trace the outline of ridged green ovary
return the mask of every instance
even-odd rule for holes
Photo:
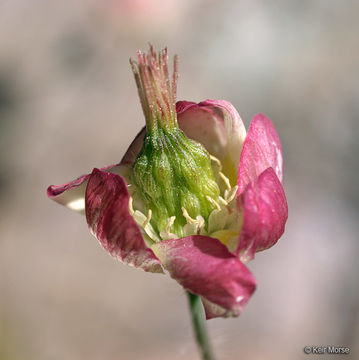
[[[182,131],[177,128],[167,130],[160,128],[155,132],[147,132],[142,149],[134,162],[131,173],[131,182],[135,185],[138,195],[144,203],[147,210],[151,209],[152,213],[151,224],[158,233],[165,231],[170,217],[176,216],[176,220],[172,226],[170,232],[175,234],[179,237],[183,236],[183,227],[187,222],[183,215],[182,206],[186,209],[189,215],[195,219],[199,214],[207,221],[209,215],[216,207],[207,199],[207,195],[217,201],[219,194],[219,188],[214,178],[209,154],[201,144],[187,138]]]

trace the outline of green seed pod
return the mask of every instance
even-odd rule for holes
[[[208,200],[208,196],[218,201],[219,187],[215,181],[208,152],[199,144],[193,147],[193,140],[188,140],[180,129],[176,128],[169,131],[158,128],[156,133],[147,133],[143,148],[134,163],[131,172],[131,181],[136,187],[139,196],[144,203],[147,210],[151,209],[152,213],[151,223],[157,232],[165,231],[169,217],[176,216],[171,232],[181,236],[183,227],[186,223],[182,210],[184,207],[191,217],[195,218],[200,214],[206,221],[211,211],[216,207]],[[177,140],[180,136],[181,142]]]

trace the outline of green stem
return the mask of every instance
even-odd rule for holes
[[[215,360],[212,350],[209,337],[207,331],[205,322],[206,322],[204,311],[201,299],[198,295],[195,295],[189,292],[187,292],[192,320],[193,327],[195,334],[197,343],[200,349],[202,357],[202,360]]]

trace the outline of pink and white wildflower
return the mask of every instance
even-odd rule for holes
[[[288,213],[286,198],[282,185],[283,177],[282,151],[278,135],[271,121],[261,114],[254,116],[247,134],[238,112],[229,102],[222,100],[208,100],[198,103],[184,101],[176,102],[177,64],[175,59],[173,81],[169,79],[166,50],[156,55],[151,47],[150,54],[138,54],[138,63],[132,63],[147,126],[139,132],[120,162],[91,172],[63,185],[49,187],[47,193],[50,198],[72,209],[86,214],[87,225],[106,251],[121,262],[150,272],[161,273],[165,271],[188,291],[201,297],[205,308],[207,318],[238,316],[255,290],[256,281],[244,263],[254,258],[256,252],[267,249],[275,244],[283,233]],[[145,146],[151,146],[148,154]]]

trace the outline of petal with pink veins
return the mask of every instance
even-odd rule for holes
[[[239,240],[239,246],[237,251],[240,255],[241,260],[245,262],[254,258],[255,252],[269,248],[275,244],[284,232],[285,225],[288,215],[288,208],[285,194],[282,185],[275,172],[272,168],[268,168],[255,180],[250,183],[238,199],[244,215],[243,224]]]
[[[154,254],[152,250],[147,247],[143,238],[141,231],[129,211],[129,194],[127,190],[127,184],[121,176],[96,169],[94,169],[88,180],[86,191],[86,217],[88,225],[106,251],[119,260],[129,265],[151,272],[163,272],[159,261]]]
[[[47,196],[58,203],[78,212],[84,214],[85,212],[85,193],[88,180],[91,174],[85,174],[72,181],[69,182],[62,185],[50,185],[47,190]],[[137,135],[129,147],[119,164],[111,165],[101,168],[101,170],[123,176],[127,181],[129,170],[131,166],[142,147],[145,131],[144,127]]]
[[[179,127],[183,130],[188,137],[201,143],[207,150],[211,154],[218,158],[222,163],[224,173],[231,181],[233,186],[237,181],[237,171],[241,152],[246,133],[244,125],[237,111],[232,104],[224,100],[207,100],[197,104],[192,102],[180,101],[176,103],[176,108]]]
[[[62,185],[50,185],[47,190],[47,196],[58,203],[63,205],[71,209],[84,214],[85,210],[85,193],[88,180],[91,174],[87,174],[81,176],[78,178]],[[100,169],[103,171],[112,171],[117,172],[119,165],[111,165]]]
[[[183,238],[166,240],[159,243],[154,244],[152,248],[155,254],[160,260],[164,268],[168,271],[172,278],[176,280],[187,290],[202,297],[205,307],[207,318],[218,317],[238,316],[256,288],[256,282],[253,276],[244,264],[234,255],[229,252],[226,247],[219,240],[206,236],[196,235]]]
[[[279,137],[270,119],[261,114],[258,114],[253,118],[243,146],[238,169],[238,192],[242,193],[248,184],[259,176],[267,168],[272,167],[281,182],[283,179],[283,165],[282,150]]]

